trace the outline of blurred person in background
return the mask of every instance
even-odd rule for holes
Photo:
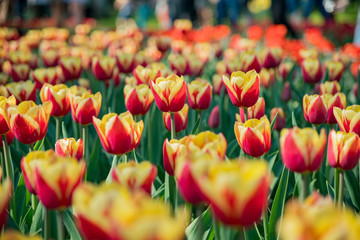
[[[237,26],[237,22],[239,13],[239,9],[240,5],[238,0],[217,0],[218,1],[217,6],[217,22],[218,24],[222,24],[224,19],[227,17],[228,17],[233,28],[234,27],[236,30]],[[216,0],[212,0],[214,1],[212,2],[216,2]]]
[[[66,17],[64,14],[65,3],[68,4],[69,10],[73,21],[72,25],[74,26],[83,22],[84,16],[84,8],[86,1],[87,0],[52,0],[52,16],[54,17],[56,24],[56,26],[62,26],[64,25],[64,21]]]

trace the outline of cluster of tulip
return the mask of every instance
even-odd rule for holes
[[[188,20],[175,20],[172,30],[144,33],[130,19],[114,31],[100,31],[87,24],[77,25],[72,36],[68,29],[50,28],[29,31],[21,38],[15,29],[0,28],[0,120],[1,148],[0,195],[0,227],[5,229],[0,239],[110,239],[114,240],[187,239],[304,239],[355,239],[360,233],[360,218],[355,214],[360,208],[360,173],[357,169],[360,156],[360,105],[359,90],[354,83],[360,83],[360,47],[349,43],[336,52],[333,45],[316,30],[306,32],[302,41],[287,40],[284,26],[271,26],[265,30],[256,25],[248,29],[247,38],[231,32],[227,26],[206,27],[196,30]]]

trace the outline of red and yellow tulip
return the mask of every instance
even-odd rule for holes
[[[156,79],[161,76],[161,72],[160,69],[153,68],[149,67],[146,67],[146,68],[140,65],[139,65],[133,70],[133,74],[137,81],[137,85],[144,84],[150,85],[152,83],[150,82],[155,82]]]
[[[168,174],[173,176],[175,173],[176,163],[176,159],[181,155],[182,155],[186,154],[187,150],[186,145],[185,146],[188,137],[187,136],[179,140],[175,139],[170,139],[172,140],[165,139],[163,146],[163,162],[165,170]]]
[[[6,118],[7,111],[6,107],[8,106],[6,105],[14,105],[16,104],[16,100],[14,96],[10,96],[9,98],[6,98],[2,96],[0,96],[0,135],[2,135],[8,133],[10,130],[8,122]]]
[[[175,128],[175,132],[177,133],[182,131],[186,129],[188,121],[188,114],[189,108],[188,104],[185,104],[183,108],[179,111],[172,114],[174,114]],[[171,131],[171,114],[168,112],[163,112],[163,121],[165,126],[168,131]]]
[[[317,59],[308,59],[310,58],[306,59],[301,63],[302,73],[303,78],[306,83],[315,83],[319,82],[322,78],[323,77],[323,73],[320,61]]]
[[[321,124],[325,122],[327,118],[327,107],[326,103],[324,99],[324,95],[310,95],[305,94],[303,98],[303,111],[305,120],[310,123],[315,124]]]
[[[48,83],[52,85],[54,85],[58,83],[58,79],[57,72],[56,68],[38,68],[31,72],[31,75],[36,84],[36,88],[39,89],[46,83]]]
[[[30,71],[30,66],[27,64],[12,64],[11,67],[11,77],[14,82],[24,81],[28,80]]]
[[[286,80],[287,77],[294,65],[294,63],[289,61],[285,61],[285,62],[280,63],[278,71],[279,71],[279,73],[283,80]]]
[[[203,110],[208,109],[210,105],[212,100],[212,87],[208,81],[207,80],[198,78],[193,81],[192,82],[187,84],[187,89],[188,101],[190,108],[197,110]]]
[[[333,112],[334,107],[337,107],[341,109],[345,108],[346,104],[346,97],[344,93],[339,92],[334,95],[328,94],[324,94],[324,100],[327,106],[327,117],[326,121],[328,124],[332,124],[336,123],[336,119]]]
[[[68,95],[68,88],[66,85],[62,84],[53,85],[46,83],[45,83],[41,89],[40,94],[40,98],[43,103],[49,101],[52,103],[53,107],[51,113],[52,116],[59,117],[65,116],[70,110],[70,105]]]
[[[73,138],[66,138],[57,140],[55,146],[55,153],[60,156],[76,158],[77,160],[81,160],[83,157],[83,152],[84,148],[82,139],[78,139],[77,141]]]
[[[112,78],[114,69],[116,65],[116,63],[115,59],[109,56],[102,56],[100,57],[94,57],[92,60],[92,71],[95,76],[98,80],[108,80]]]
[[[34,83],[30,80],[26,81],[14,82],[8,84],[4,86],[0,86],[0,89],[1,95],[8,98],[12,95],[16,98],[17,103],[30,100],[32,101],[36,101],[36,88]]]
[[[259,73],[260,81],[261,86],[268,88],[272,86],[276,80],[275,77],[275,70],[271,68],[267,69],[263,67]]]
[[[82,69],[81,60],[81,58],[79,57],[61,57],[59,61],[59,64],[61,67],[65,80],[74,80],[80,77]]]
[[[132,72],[136,65],[136,55],[132,53],[127,53],[122,51],[118,51],[116,54],[116,58],[117,66],[120,72],[123,73],[127,74]]]
[[[336,81],[325,81],[325,82],[320,84],[320,94],[326,94],[326,93],[334,95],[339,92],[341,91],[341,89],[340,84]]]
[[[272,109],[270,113],[270,121],[272,122],[276,115],[277,113],[277,118],[274,124],[273,128],[278,131],[282,130],[285,126],[286,128],[286,121],[285,114],[282,108],[276,108],[276,107]]]
[[[346,132],[353,132],[360,136],[360,105],[351,105],[353,106],[349,106],[345,109],[343,109],[336,107],[335,106],[333,110],[334,116],[339,126],[341,131]]]
[[[269,69],[267,68],[272,68],[277,67],[280,63],[282,59],[282,49],[280,48],[263,48],[260,52],[259,54],[262,64],[263,67]]]
[[[214,94],[219,95],[220,95],[224,87],[224,84],[222,80],[222,76],[219,74],[214,74],[212,78],[212,82]]]
[[[335,81],[339,82],[341,79],[343,73],[345,69],[345,68],[342,62],[338,61],[337,62],[331,61],[327,61],[326,63],[325,61],[325,66],[328,72],[329,80],[331,81]]]
[[[154,97],[152,92],[148,85],[144,84],[141,84],[137,86],[127,85],[125,85],[124,89],[125,105],[129,112],[134,115],[145,115],[148,111],[152,103],[153,103]]]

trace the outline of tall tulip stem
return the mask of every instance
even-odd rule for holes
[[[57,236],[57,240],[65,240],[65,234],[63,220],[62,212],[61,211],[57,211],[57,231],[58,229],[57,234],[58,232]]]
[[[149,156],[148,157],[150,162],[152,162],[152,143],[151,126],[151,112],[150,110],[147,114],[147,130],[148,132],[147,137],[148,142],[147,140],[148,147],[148,152]]]
[[[215,236],[215,240],[217,240],[221,239],[220,234],[220,227],[218,222],[215,216],[213,214],[213,227]]]
[[[300,197],[301,201],[304,201],[307,196],[308,196],[309,192],[309,188],[308,175],[307,173],[303,173],[302,175],[301,173],[302,185],[302,189]]]
[[[112,177],[112,172],[113,170],[117,165],[121,156],[122,155],[114,155],[112,162],[112,164],[107,177],[106,179],[106,183],[109,183],[111,181]],[[125,157],[126,159],[126,155],[125,153]]]
[[[81,125],[82,133],[83,149],[83,157],[88,164],[87,153],[87,144],[88,130],[87,126],[83,125]]]
[[[56,125],[56,129],[55,142],[60,139],[60,135],[61,123],[61,118],[59,117],[55,117]]]
[[[344,190],[344,172],[340,170],[338,170],[339,172],[339,183],[338,196],[337,203],[339,208],[341,208],[343,204]]]
[[[171,115],[171,139],[175,139],[176,135],[175,130],[175,117],[174,113],[170,113]]]
[[[50,227],[51,221],[50,210],[46,208],[44,208],[44,238],[45,240],[49,240],[50,238],[50,237],[51,232],[50,234],[51,225]]]
[[[266,208],[263,214],[263,220],[264,234],[264,238],[265,240],[269,239],[269,230],[268,217],[267,210]]]
[[[5,134],[2,135],[2,142],[4,154],[5,168],[7,178],[9,178],[10,179],[12,184],[14,184],[14,178],[13,167],[11,159],[10,151]],[[15,220],[15,201],[14,197],[11,197],[10,200],[10,214]]]

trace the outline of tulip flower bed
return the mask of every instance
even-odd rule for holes
[[[113,240],[250,239],[307,239],[358,239],[360,235],[360,167],[360,93],[360,47],[352,44],[336,47],[317,29],[308,29],[301,40],[287,39],[285,26],[250,27],[245,34],[232,34],[227,26],[206,27],[195,30],[188,20],[177,20],[172,30],[144,33],[129,21],[114,31],[95,30],[89,25],[78,25],[74,30],[51,28],[27,31],[21,38],[15,29],[0,28],[0,95],[1,172],[0,201],[0,225],[3,229],[0,239],[109,239]]]

